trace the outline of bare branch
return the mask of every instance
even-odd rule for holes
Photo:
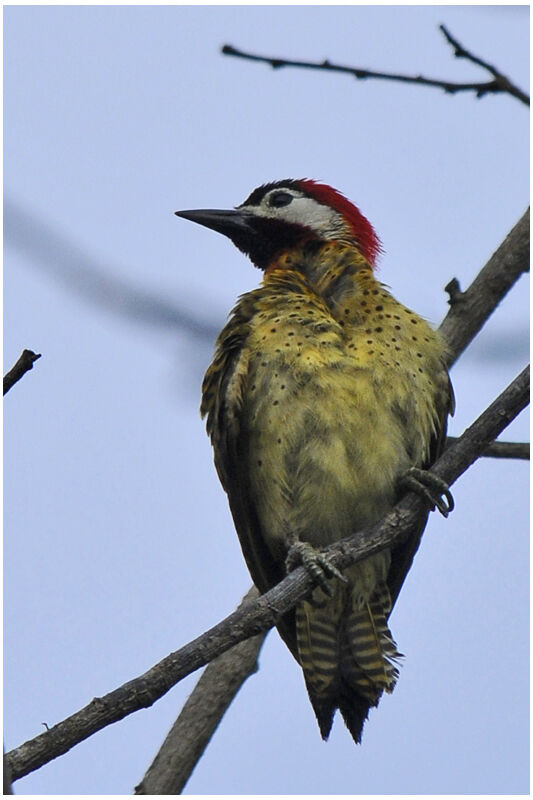
[[[507,459],[530,460],[530,443],[506,442],[497,441],[489,444],[486,450],[481,455],[485,457]],[[455,437],[447,437],[446,446],[450,446],[458,439]]]
[[[258,654],[266,636],[266,632],[241,642],[215,659],[207,666],[139,786],[135,790],[135,794],[180,794],[230,704],[246,679],[258,670]],[[243,603],[257,598],[260,592],[253,586],[244,598]]]
[[[481,329],[486,321],[520,276],[529,270],[529,208],[495,252],[465,292],[461,292],[456,278],[445,287],[450,295],[450,310],[440,326],[439,330],[449,344],[452,355],[449,362],[450,366],[454,363]]]
[[[488,71],[493,75],[494,79],[493,83],[495,88],[487,90],[493,93],[500,92],[505,92],[515,97],[528,106],[530,105],[530,97],[517,87],[495,67],[482,59],[474,55],[460,44],[449,32],[445,26],[441,24],[439,28],[447,40],[453,46],[455,58],[464,58]],[[481,89],[476,95],[480,97],[487,92]]]
[[[241,641],[267,630],[278,622],[282,616],[304,597],[314,584],[303,567],[298,567],[274,588],[254,601],[245,603],[228,617],[190,643],[165,658],[145,673],[104,696],[93,700],[81,710],[7,754],[14,779],[18,779],[64,753],[94,733],[136,711],[150,706],[180,680]],[[529,402],[529,367],[515,380],[440,458],[431,470],[451,486]],[[332,545],[324,550],[337,568],[342,569],[400,541],[407,536],[424,507],[421,498],[410,493],[381,521],[370,528]]]
[[[21,379],[26,372],[32,369],[35,361],[41,357],[41,354],[37,354],[30,350],[24,349],[21,355],[14,366],[6,374],[3,379],[3,396],[11,389],[13,385]]]
[[[448,41],[455,49],[455,56],[465,58],[489,71],[493,76],[492,81],[480,82],[467,82],[459,83],[438,79],[427,78],[420,75],[414,76],[395,73],[380,72],[357,67],[335,64],[326,59],[321,62],[302,61],[268,56],[262,56],[245,52],[227,44],[220,49],[223,54],[258,62],[266,63],[275,69],[286,67],[294,67],[343,73],[351,75],[359,80],[372,78],[439,88],[450,94],[456,94],[460,92],[473,91],[479,99],[488,94],[496,94],[507,93],[529,106],[530,101],[528,95],[521,91],[496,69],[481,59],[474,56],[453,39],[445,27],[441,24],[440,29]]]

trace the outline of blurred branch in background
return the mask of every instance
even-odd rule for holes
[[[254,600],[244,601],[239,608],[222,621],[177,651],[167,656],[145,673],[102,697],[95,698],[85,707],[43,733],[6,754],[14,781],[70,750],[74,746],[98,731],[140,709],[149,707],[186,676],[244,640],[268,630],[273,626],[310,591],[314,583],[306,569],[300,565],[271,590]],[[489,443],[494,440],[529,402],[529,368],[526,368],[463,434],[453,446],[447,449],[430,470],[450,485],[472,465]],[[342,569],[399,542],[409,533],[424,507],[423,500],[410,492],[379,522],[367,529],[327,547],[323,551],[334,566]]]
[[[33,263],[42,267],[51,275],[60,280],[70,289],[101,307],[134,321],[154,326],[182,331],[194,338],[210,344],[214,342],[218,333],[218,326],[200,319],[185,309],[159,295],[152,294],[144,288],[138,288],[113,275],[108,265],[100,263],[68,238],[22,207],[12,199],[6,198],[4,202],[4,242],[22,253]]]
[[[215,342],[220,326],[199,318],[187,309],[181,307],[161,296],[152,294],[149,290],[136,287],[113,275],[109,265],[100,263],[80,247],[39,217],[23,208],[7,196],[4,203],[4,240],[6,245],[14,248],[28,258],[30,264],[44,270],[70,290],[108,312],[114,313],[129,321],[181,332],[203,346],[211,347]],[[523,358],[527,358],[527,346],[522,331],[512,331],[502,346],[501,334],[494,340],[487,343],[491,361],[507,360],[512,350],[518,358],[522,355],[521,350],[526,350]]]
[[[530,102],[529,96],[517,87],[497,69],[480,58],[475,56],[458,42],[448,31],[443,24],[438,27],[454,49],[454,55],[459,58],[464,58],[488,71],[493,76],[492,80],[483,82],[467,82],[459,83],[438,79],[427,78],[420,75],[412,76],[402,74],[381,72],[355,67],[335,64],[326,59],[321,62],[300,61],[269,56],[261,56],[239,50],[231,45],[225,44],[221,50],[223,54],[240,58],[269,64],[272,68],[293,67],[350,74],[357,79],[364,79],[373,78],[439,88],[450,94],[468,91],[473,91],[479,99],[487,94],[509,94],[529,106]]]

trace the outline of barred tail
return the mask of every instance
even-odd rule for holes
[[[371,599],[360,607],[352,595],[352,603],[347,612],[344,633],[345,647],[343,653],[344,676],[348,679],[350,685],[370,701],[374,701],[383,691],[392,692],[399,674],[396,664],[400,655],[387,625],[386,617],[390,610],[391,602],[387,586],[380,583]]]
[[[357,743],[361,741],[362,730],[370,708],[377,706],[383,691],[392,692],[399,674],[397,666],[400,655],[387,625],[387,618],[391,608],[390,594],[385,583],[379,583],[369,601],[362,601],[352,585],[346,587],[335,581],[333,597],[328,599],[321,590],[315,590],[312,601],[306,601],[296,608],[296,627],[299,659],[303,669],[309,695],[324,739],[329,735],[335,710],[339,709],[352,736]]]
[[[392,692],[399,676],[397,665],[401,657],[387,624],[387,616],[390,612],[391,602],[390,595],[386,584],[382,582],[376,589],[371,599],[360,607],[353,595],[347,611],[342,641],[340,671],[342,676],[339,709],[347,726],[356,742],[360,742],[364,723],[367,718],[370,708],[377,706],[383,691]]]
[[[332,598],[327,598],[322,589],[315,589],[311,601],[305,601],[296,608],[296,629],[299,660],[303,670],[310,700],[316,715],[323,740],[328,738],[331,728],[335,711],[338,706],[338,697],[340,684],[339,667],[339,641],[338,630],[341,611],[338,601],[340,599],[338,589]]]

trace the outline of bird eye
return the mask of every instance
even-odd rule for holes
[[[282,207],[290,204],[293,200],[293,196],[286,192],[282,191],[278,191],[269,196],[269,205],[272,207]]]

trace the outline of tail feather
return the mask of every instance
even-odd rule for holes
[[[380,584],[370,600],[361,607],[352,598],[352,609],[347,615],[345,634],[351,659],[347,658],[345,673],[353,687],[357,689],[375,706],[383,690],[391,693],[399,676],[397,665],[400,654],[388,628],[386,615],[390,609],[390,597],[386,584]]]
[[[305,601],[296,608],[296,629],[299,660],[303,670],[310,700],[316,715],[323,740],[328,738],[337,706],[337,699],[339,688],[339,647],[338,624],[341,610],[335,602],[335,597],[330,601],[321,589],[315,589],[311,601]]]
[[[319,726],[321,737],[325,742],[328,738],[332,727],[334,715],[338,705],[337,695],[322,696],[318,695],[306,681],[309,698],[315,714]]]
[[[377,706],[383,691],[392,692],[399,674],[397,664],[401,656],[386,623],[392,604],[386,583],[379,583],[368,602],[362,602],[351,588],[334,581],[332,598],[327,598],[321,590],[316,590],[310,601],[305,601],[296,608],[296,630],[299,661],[302,666],[309,696],[324,740],[330,733],[335,710],[339,709],[355,742],[359,743],[370,708]]]
[[[338,707],[345,723],[356,744],[361,744],[363,728],[368,716],[372,704],[361,695],[353,690],[349,685],[344,684],[338,700]]]

